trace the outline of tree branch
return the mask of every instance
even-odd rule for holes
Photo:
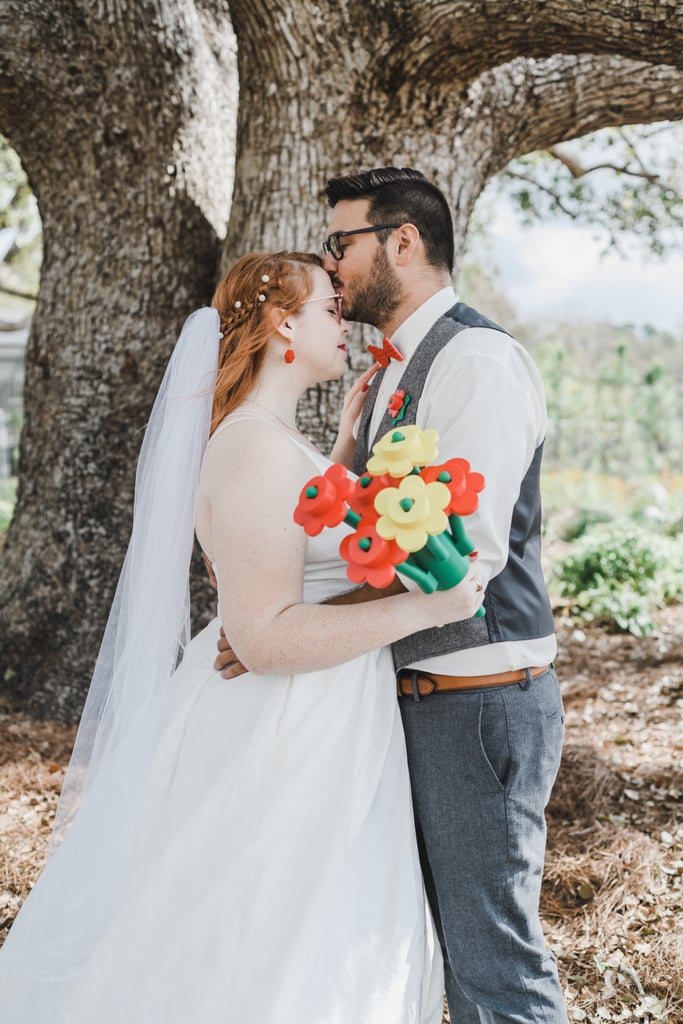
[[[542,62],[518,60],[483,75],[470,89],[472,127],[483,118],[489,122],[497,144],[491,148],[493,161],[488,173],[489,177],[498,172],[513,158],[540,149],[551,150],[560,143],[605,127],[683,118],[683,71],[675,67],[650,65],[612,57],[583,56],[558,56]]]
[[[582,165],[560,146],[550,146],[546,151],[566,167],[574,178],[578,180],[589,174],[599,170],[607,169],[622,174],[646,180],[652,184],[660,184],[660,175],[656,173],[647,171],[641,163],[641,170],[634,170],[627,165],[606,161],[600,162],[587,167]]]
[[[484,72],[521,57],[543,60],[555,54],[585,54],[597,57],[611,55],[683,68],[683,5],[660,0],[646,0],[625,4],[620,0],[513,0],[490,0],[485,4],[472,0],[406,0],[399,6],[390,0],[369,5],[363,0],[356,0],[351,6],[352,16],[367,32],[359,28],[359,39],[377,39],[377,24],[369,23],[391,18],[395,25],[393,50],[388,54],[384,45],[377,49],[368,71],[373,80],[388,87],[396,79],[399,68],[405,75],[406,59],[405,39],[411,40],[410,62],[426,83],[438,83],[445,78],[463,88]]]
[[[0,292],[12,296],[32,301],[37,301],[38,295],[36,294],[26,292],[0,284]]]
[[[572,219],[577,219],[577,215],[576,211],[571,209],[563,202],[562,198],[558,192],[550,187],[538,181],[529,175],[525,175],[515,171],[507,170],[506,174],[508,178],[528,183],[533,189],[545,193],[552,201],[564,214]]]

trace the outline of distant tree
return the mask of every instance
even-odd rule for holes
[[[529,224],[552,217],[568,219],[589,227],[607,248],[622,249],[624,241],[635,238],[652,254],[661,255],[674,248],[683,249],[683,122],[605,128],[569,142],[559,143],[512,160],[495,179],[494,187],[511,197],[524,223]]]
[[[42,230],[36,201],[18,157],[5,138],[0,134],[0,300],[3,293],[28,299],[37,299],[42,257]]]

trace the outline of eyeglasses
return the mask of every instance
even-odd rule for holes
[[[371,233],[387,229],[394,229],[400,227],[400,224],[381,224],[354,230],[334,232],[322,243],[322,249],[324,254],[330,254],[334,259],[338,261],[342,259],[344,255],[344,251],[339,240],[343,237],[356,234]]]
[[[343,316],[342,308],[343,302],[343,295],[336,293],[335,294],[326,296],[313,298],[305,301],[303,304],[319,301],[327,301],[334,300],[336,307],[336,319],[338,324],[340,324]]]

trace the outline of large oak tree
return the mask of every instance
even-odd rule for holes
[[[0,128],[20,155],[38,200],[44,226],[45,252],[39,300],[29,342],[17,509],[2,552],[0,592],[0,676],[4,690],[36,713],[73,718],[80,707],[126,543],[130,523],[135,459],[151,400],[179,326],[190,309],[208,300],[220,265],[250,248],[317,247],[325,219],[321,190],[328,176],[389,163],[419,167],[442,186],[453,205],[457,246],[462,246],[473,205],[487,181],[513,157],[609,125],[683,117],[683,4],[665,0],[374,0],[58,0],[5,0],[0,11]],[[319,389],[300,412],[306,428],[325,445],[332,434],[339,391]]]

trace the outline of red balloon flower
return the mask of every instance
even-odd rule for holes
[[[395,577],[395,565],[406,560],[407,554],[392,540],[387,541],[379,537],[375,529],[374,522],[361,520],[355,532],[351,533],[342,540],[339,550],[343,559],[348,562],[347,575],[353,582],[361,584],[366,582],[373,587],[382,588],[388,586]]]
[[[301,525],[309,536],[317,536],[324,527],[333,527],[338,525],[344,520],[347,510],[346,502],[354,487],[354,482],[347,477],[345,467],[341,464],[333,464],[323,475],[312,478],[300,492],[299,501],[294,513],[294,519],[297,524]]]
[[[470,471],[470,465],[467,460],[460,458],[454,458],[444,464],[425,467],[420,474],[427,483],[437,481],[445,483],[451,493],[451,502],[445,510],[447,514],[453,514],[461,516],[472,514],[478,507],[478,493],[485,487],[485,480],[482,474]]]
[[[368,517],[375,522],[379,516],[374,507],[374,501],[377,494],[388,486],[395,486],[395,482],[388,473],[376,477],[366,473],[357,479],[348,500],[351,509],[362,517]]]

